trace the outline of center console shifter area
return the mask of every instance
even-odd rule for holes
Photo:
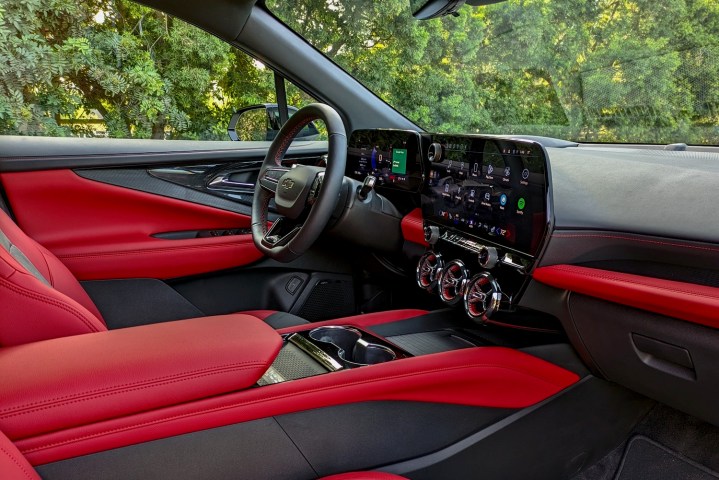
[[[529,273],[546,236],[549,220],[548,213],[546,155],[541,145],[530,141],[480,136],[432,135],[427,149],[428,181],[422,193],[422,205],[425,238],[431,248],[420,258],[415,276],[419,287],[431,292],[436,292],[444,303],[463,308],[469,317],[481,323],[487,321],[496,311],[513,311],[527,283]]]

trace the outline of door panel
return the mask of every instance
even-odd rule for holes
[[[269,146],[269,142],[225,142],[171,141],[63,138],[0,137],[0,180],[17,222],[24,231],[58,256],[80,280],[139,278],[169,279],[207,273],[251,264],[262,258],[249,235],[253,185],[249,185]],[[287,163],[317,163],[327,150],[327,142],[295,142],[288,151]],[[226,174],[243,185],[240,192],[237,185],[210,185],[212,178]],[[231,177],[236,172],[247,174],[241,178]]]
[[[0,177],[20,227],[61,259],[80,280],[142,277],[163,279],[204,273],[249,264],[263,257],[255,247],[249,234],[199,238],[172,239],[152,237],[153,235],[174,232],[209,230],[246,229],[251,225],[249,216],[180,200],[101,183],[81,177],[70,169],[33,172],[3,173]]]

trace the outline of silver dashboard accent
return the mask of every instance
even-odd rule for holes
[[[478,254],[480,253],[480,249],[485,246],[475,241],[469,239],[463,236],[449,231],[445,231],[441,236],[440,239],[445,241],[449,243],[460,247]]]
[[[328,354],[314,344],[309,340],[298,334],[292,334],[287,337],[287,341],[293,344],[311,356],[326,368],[331,371],[337,371],[344,368],[342,365]]]
[[[428,160],[433,163],[437,163],[441,162],[442,158],[443,148],[441,144],[435,142],[430,145],[427,156]]]
[[[439,285],[439,295],[441,300],[448,304],[453,305],[462,300],[470,273],[469,271],[461,260],[453,260],[446,265],[442,271],[438,281]]]
[[[474,276],[468,283],[464,296],[464,304],[465,310],[468,316],[473,319],[482,322],[486,321],[489,317],[499,309],[502,296],[500,286],[491,274],[487,272],[483,272]]]
[[[496,266],[499,259],[497,249],[493,247],[482,246],[478,254],[478,262],[481,267],[487,269],[491,269]]]
[[[435,226],[424,226],[424,238],[427,243],[431,245],[435,245],[440,237],[440,232],[439,227]]]
[[[500,263],[516,270],[521,274],[526,274],[526,266],[520,263],[516,262],[513,258],[511,254],[507,253],[501,258]]]

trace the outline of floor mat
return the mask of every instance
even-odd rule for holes
[[[665,479],[688,480],[719,480],[718,474],[646,437],[640,435],[634,437],[629,441],[617,473],[615,480],[648,480]]]

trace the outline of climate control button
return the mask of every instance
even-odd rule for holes
[[[492,269],[498,263],[499,257],[497,249],[493,247],[481,246],[478,252],[478,262],[481,267],[487,269]]]

